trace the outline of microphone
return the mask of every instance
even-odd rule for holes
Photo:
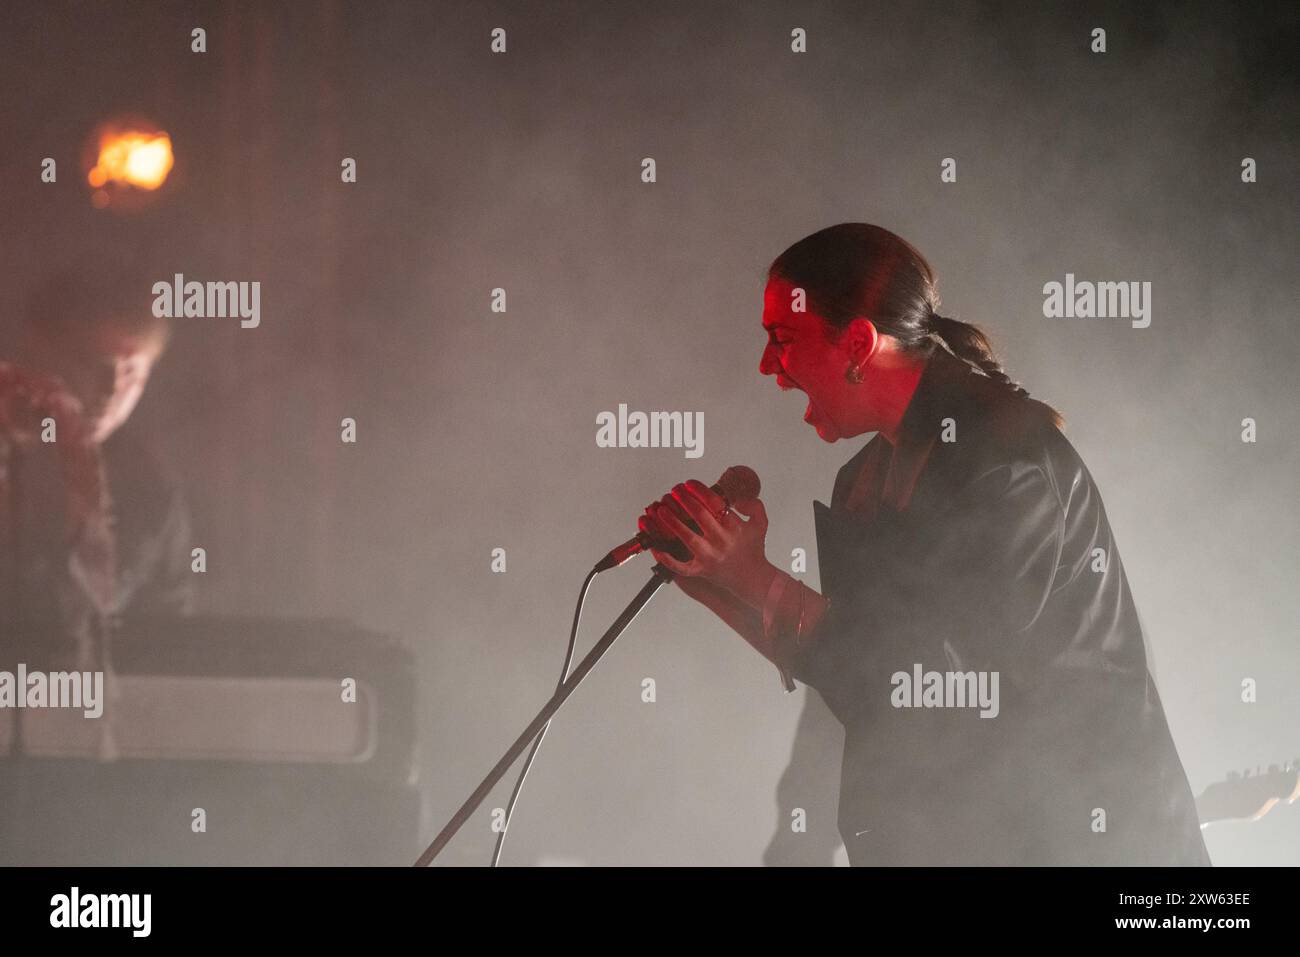
[[[643,531],[609,552],[594,568],[597,573],[617,567],[636,555],[653,547],[670,553],[684,560],[689,560],[689,554],[677,538],[659,539]],[[756,473],[749,466],[730,466],[710,489],[728,504],[757,498],[761,490],[761,483]],[[694,531],[699,531],[695,523],[687,518],[685,523]]]

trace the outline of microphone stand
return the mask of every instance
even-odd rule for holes
[[[506,772],[543,728],[660,587],[672,580],[672,571],[657,563],[653,566],[651,578],[620,615],[491,770],[415,863],[417,867],[428,866],[470,817]]]

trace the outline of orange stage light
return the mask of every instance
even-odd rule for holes
[[[174,160],[171,139],[165,132],[151,133],[134,130],[121,131],[107,128],[100,136],[98,159],[87,175],[88,184],[98,189],[109,183],[122,184],[146,190],[155,190],[163,184],[172,168]]]

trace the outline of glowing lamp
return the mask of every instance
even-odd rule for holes
[[[156,130],[143,123],[122,124],[116,123],[102,125],[89,143],[86,182],[93,188],[92,203],[99,209],[131,196],[154,191],[163,185],[173,167],[174,159],[171,137],[165,132]]]

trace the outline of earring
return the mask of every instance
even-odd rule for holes
[[[846,370],[845,377],[848,382],[855,385],[863,383],[863,375],[860,367],[851,364]]]

